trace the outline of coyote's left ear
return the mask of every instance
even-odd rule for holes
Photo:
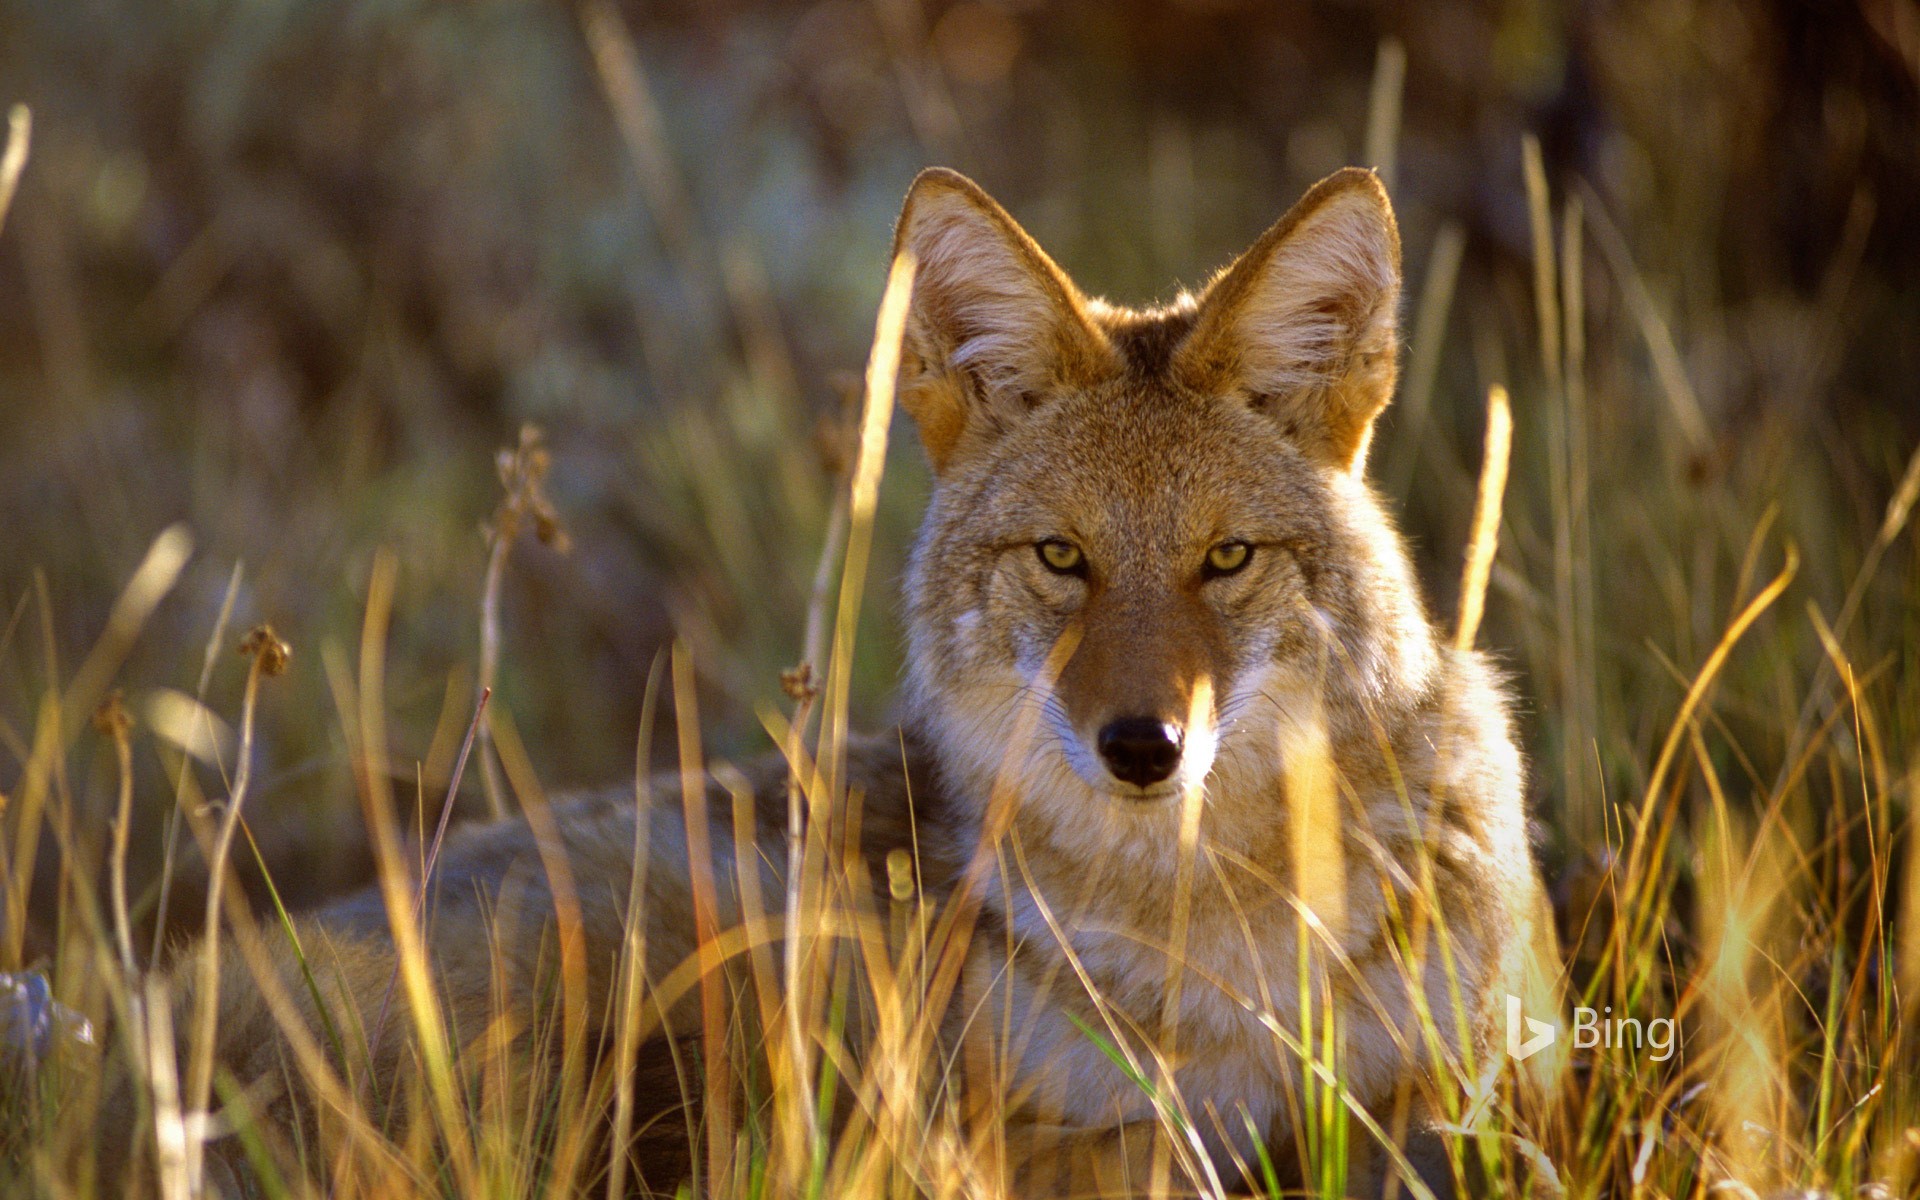
[[[934,470],[940,473],[992,439],[1054,393],[1091,380],[1111,361],[1111,347],[1087,314],[1085,300],[1064,273],[995,201],[971,181],[952,171],[936,168],[925,171],[912,184],[896,229],[896,253],[911,252],[918,262],[905,332],[899,387],[900,403],[915,419]]]
[[[1240,258],[1215,279],[1202,296],[1193,329],[1176,354],[1175,367],[1190,386],[1248,404],[1271,415],[1302,448],[1343,470],[1358,470],[1363,463],[1374,419],[1389,401],[1397,372],[1397,308],[1400,285],[1400,244],[1386,190],[1372,172],[1350,167],[1320,182]]]

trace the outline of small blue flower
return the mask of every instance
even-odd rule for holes
[[[0,974],[0,1060],[23,1060],[28,1067],[43,1060],[61,1044],[72,1043],[92,1044],[94,1038],[92,1027],[85,1017],[54,1000],[48,982],[38,974]]]

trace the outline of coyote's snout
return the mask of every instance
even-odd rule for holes
[[[914,418],[937,481],[906,575],[906,684],[900,731],[846,748],[844,774],[869,864],[826,892],[899,880],[904,852],[928,901],[967,923],[940,944],[965,957],[952,991],[909,1000],[943,1018],[938,1087],[989,1097],[994,1126],[976,1147],[1018,1194],[1142,1191],[1168,1169],[1217,1191],[1266,1158],[1300,1178],[1310,1123],[1340,1120],[1352,1191],[1420,1166],[1418,1153],[1367,1153],[1379,1140],[1413,1142],[1441,1096],[1482,1084],[1501,1044],[1496,996],[1515,989],[1537,883],[1523,831],[1521,768],[1501,691],[1479,654],[1442,644],[1423,610],[1401,542],[1363,476],[1368,442],[1395,382],[1400,245],[1385,191],[1371,172],[1344,171],[1323,182],[1201,291],[1140,311],[1088,299],[998,205],[960,175],[931,170],[915,181],[897,226],[897,248],[918,264],[903,345],[899,400]],[[763,985],[782,977],[764,958],[765,907],[789,895],[788,764],[776,758],[752,770],[753,811],[715,784],[711,822],[674,779],[662,804],[586,799],[552,811],[544,841],[520,823],[458,835],[437,872],[430,944],[454,1046],[495,1038],[551,993],[556,945],[578,945],[585,1047],[617,1045],[606,1029],[623,955],[643,946],[649,985],[717,955],[727,927],[759,922],[739,943]],[[369,893],[303,924],[310,966],[282,955],[282,1011],[297,1007],[314,1029],[371,1029],[397,976],[382,900]],[[237,969],[222,987],[221,1063],[243,1093],[287,1070],[256,990]],[[353,1080],[410,1079],[416,1053],[393,1035],[337,1071]],[[317,1108],[296,1094],[277,1101],[276,1117],[315,1127]],[[852,1040],[874,1000],[856,982],[844,1008]],[[1444,1189],[1449,1171],[1429,1158],[1425,1184]],[[319,1004],[359,1013],[322,1020]]]
[[[1065,539],[1041,544],[1041,564],[1054,572],[1049,558],[1073,557],[1084,598],[1073,617],[1077,642],[1058,679],[1055,731],[1069,764],[1089,787],[1130,799],[1175,795],[1183,782],[1198,785],[1211,769],[1214,717],[1210,700],[1213,682],[1225,667],[1220,639],[1196,586],[1206,568],[1189,571],[1193,578],[1104,555],[1097,576],[1086,549]],[[1243,543],[1226,543],[1243,562],[1251,550]],[[1073,531],[1084,542],[1091,524],[1082,521]],[[1226,553],[1214,548],[1209,556],[1224,558]]]

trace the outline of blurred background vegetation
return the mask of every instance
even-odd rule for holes
[[[500,707],[550,788],[627,777],[648,664],[675,633],[695,646],[710,744],[736,755],[764,746],[755,707],[780,702],[779,671],[795,663],[833,487],[830,431],[865,354],[897,204],[916,169],[939,162],[976,176],[1091,291],[1138,303],[1199,283],[1329,170],[1382,155],[1405,235],[1410,307],[1430,281],[1457,278],[1427,346],[1433,386],[1403,397],[1375,443],[1373,474],[1404,517],[1436,612],[1451,613],[1489,381],[1513,387],[1519,441],[1486,641],[1510,667],[1521,695],[1545,851],[1563,885],[1599,856],[1607,795],[1634,797],[1681,694],[1731,614],[1797,545],[1800,577],[1719,685],[1728,777],[1753,793],[1770,787],[1804,702],[1831,717],[1836,695],[1808,690],[1823,657],[1806,606],[1833,618],[1854,581],[1920,430],[1920,15],[1910,0],[1268,3],[1257,0],[821,0],[771,4],[225,0],[0,0],[0,100],[32,106],[34,151],[0,246],[0,793],[19,777],[40,696],[98,638],[113,598],[160,529],[185,521],[196,554],[119,677],[136,717],[154,715],[156,688],[192,694],[236,563],[240,582],[229,638],[265,619],[294,645],[296,669],[264,695],[253,826],[288,898],[307,901],[364,873],[364,840],[322,651],[355,646],[372,556],[391,546],[402,564],[388,678],[393,756],[435,796],[471,710],[495,451],[537,422],[552,448],[549,490],[572,547],[518,546],[503,591]],[[1862,595],[1842,642],[1893,725],[1883,732],[1897,772],[1919,772],[1920,583],[1908,530]],[[1584,344],[1543,348],[1521,141],[1539,137],[1565,294],[1584,308]],[[887,478],[875,593],[886,596],[927,488],[916,446],[900,431]],[[153,877],[177,753],[142,734],[135,880]],[[870,604],[856,710],[880,721],[899,658],[890,601]],[[104,837],[114,769],[106,740],[85,734],[72,765],[83,849]],[[244,664],[223,645],[206,703],[233,720]],[[1375,87],[1399,76],[1404,119],[1368,138]]]

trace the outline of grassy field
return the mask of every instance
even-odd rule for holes
[[[208,1135],[253,1163],[262,1195],[617,1194],[625,1172],[594,1131],[634,1120],[626,1062],[676,988],[729,1014],[679,1076],[707,1113],[690,1154],[710,1195],[991,1195],[1000,1099],[955,1093],[925,1015],[950,987],[941,941],[956,920],[899,878],[890,905],[868,901],[824,843],[807,857],[790,964],[734,945],[742,983],[730,996],[686,971],[646,992],[625,965],[611,1057],[585,1055],[564,979],[532,1039],[557,1051],[525,1071],[498,1045],[447,1048],[417,955],[396,985],[393,1016],[433,1053],[397,1114],[366,1109],[350,1039],[303,1029],[291,1074],[329,1106],[316,1142],[271,1146],[199,1053],[206,1027],[163,1028],[153,1001],[167,942],[219,929],[203,953],[249,962],[293,909],[376,879],[408,897],[443,803],[465,821],[543,809],[553,792],[761,754],[831,762],[844,729],[883,721],[899,655],[890,588],[929,485],[911,436],[860,389],[893,206],[921,161],[976,170],[1077,276],[1132,301],[1199,279],[1328,165],[1379,165],[1403,214],[1409,291],[1404,383],[1374,447],[1371,474],[1411,532],[1431,607],[1450,628],[1461,605],[1490,387],[1509,392],[1515,433],[1481,630],[1520,695],[1539,852],[1565,957],[1558,1002],[1676,1023],[1671,1057],[1575,1048],[1548,1094],[1476,1090],[1461,1063],[1438,1065],[1458,1162],[1492,1194],[1677,1197],[1920,1193],[1920,548],[1914,196],[1897,189],[1920,104],[1830,45],[1832,78],[1804,87],[1774,50],[1795,33],[1729,4],[1664,4],[1572,33],[1552,8],[1472,21],[1495,82],[1447,88],[1442,23],[1336,37],[1314,22],[1253,31],[1325,66],[1325,92],[1223,112],[1185,101],[1192,78],[1132,75],[1156,40],[1191,72],[1216,43],[1130,5],[1079,58],[1058,49],[1090,27],[1000,6],[829,6],[715,24],[590,4],[464,16],[403,4],[331,33],[289,10],[219,27],[210,15],[140,15],[69,91],[46,82],[81,59],[92,35],[61,16],[0,7],[45,63],[1,59],[24,96],[0,175],[0,931],[0,972],[36,972],[102,1035],[0,1070],[0,1194],[89,1196],[106,1076],[132,1076],[164,1196],[194,1193]],[[1310,1030],[1282,1030],[1275,1053],[1305,1051],[1307,1177],[1337,1191],[1347,1143],[1369,1136]],[[1537,96],[1584,54],[1591,127]],[[1194,1121],[1145,1061],[1132,1067],[1160,1102],[1175,1168]],[[1756,133],[1814,111],[1814,154]],[[858,1058],[843,1046],[848,1005],[885,1032]],[[832,813],[847,797],[803,771],[805,800]]]

